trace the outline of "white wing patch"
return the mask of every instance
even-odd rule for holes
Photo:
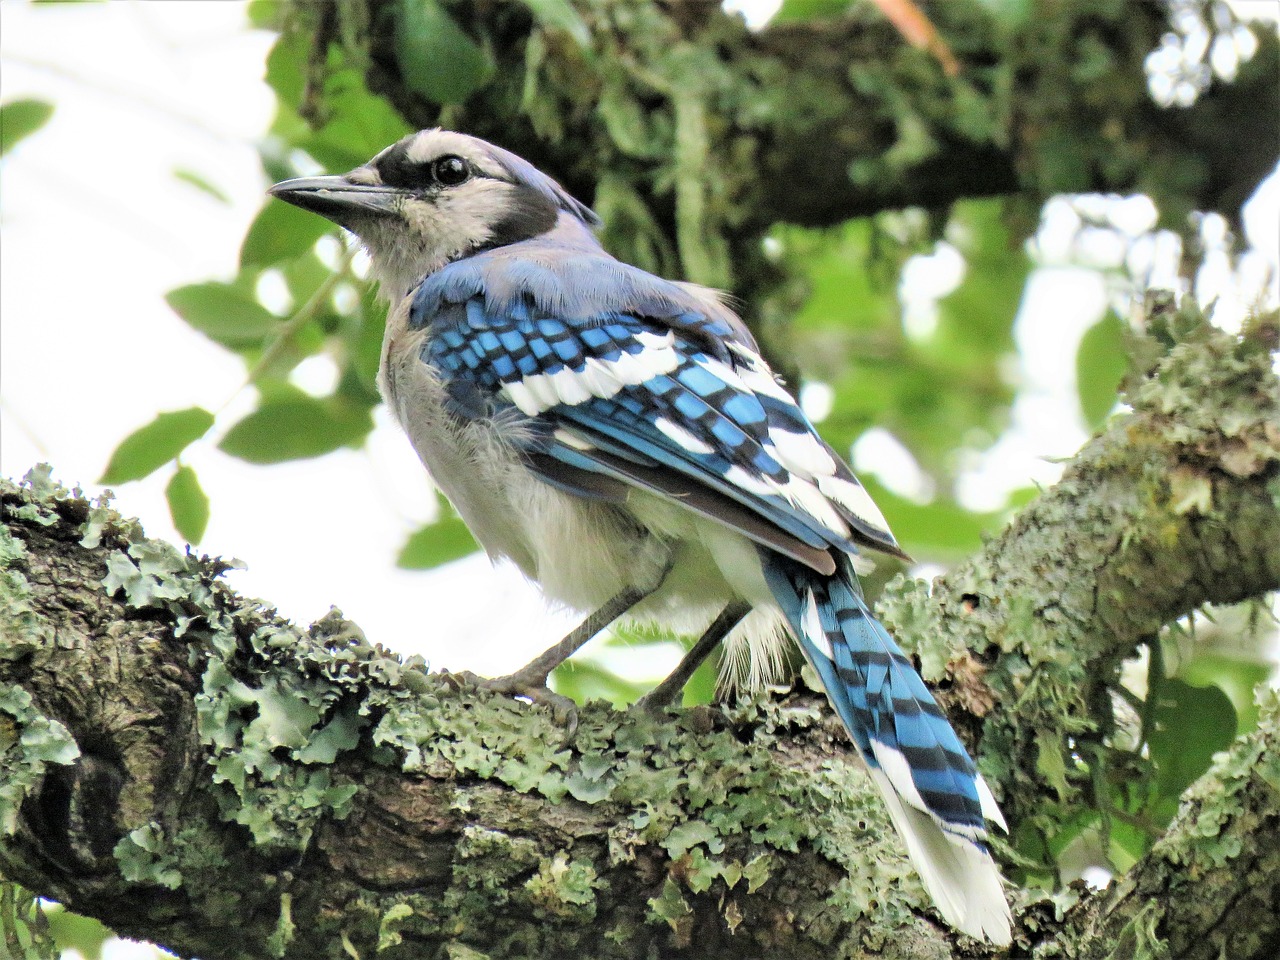
[[[664,417],[659,417],[654,422],[654,426],[669,439],[688,452],[700,455],[709,455],[715,452],[714,448],[698,438],[687,430]]]
[[[753,392],[771,397],[794,405],[794,399],[767,366],[759,355],[739,344],[732,344],[731,349],[743,361],[744,366],[740,371],[741,380]]]
[[[839,476],[840,467],[830,449],[814,433],[793,431],[776,426],[769,430],[765,448],[795,479],[779,492],[794,505],[843,538],[851,535],[848,526],[827,501],[833,501],[870,527],[891,536],[887,521],[864,488],[856,480]],[[718,360],[712,359],[703,364],[714,374],[731,385],[793,405],[795,401],[757,353],[740,344],[732,344],[731,348],[741,364],[736,370]],[[797,484],[796,479],[816,484],[816,492],[808,485]]]
[[[861,484],[834,476],[818,477],[818,488],[827,496],[836,501],[869,526],[889,533],[888,524],[883,515]]]
[[[583,452],[591,452],[597,449],[593,444],[569,430],[562,428],[558,428],[553,432],[553,436],[556,441],[570,448]]]
[[[757,496],[777,496],[780,492],[777,485],[762,477],[755,476],[739,466],[733,465],[726,471],[724,479],[732,485]]]
[[[789,470],[807,478],[832,476],[835,472],[836,465],[830,452],[820,440],[811,434],[801,434],[773,427],[769,432],[769,440],[776,452],[776,459]]]
[[[516,382],[502,384],[501,392],[526,415],[533,417],[560,405],[577,405],[595,397],[609,400],[627,386],[638,385],[658,375],[672,372],[679,366],[680,356],[674,348],[674,336],[640,332],[636,336],[646,349],[637,354],[622,353],[616,359],[587,358],[583,369],[576,371],[566,367],[554,372],[529,375]]]
[[[794,506],[820,522],[823,526],[842,537],[849,537],[850,530],[831,502],[814,484],[794,473],[786,484],[772,484],[778,493]]]

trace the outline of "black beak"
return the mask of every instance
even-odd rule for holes
[[[268,194],[301,208],[320,215],[348,228],[354,223],[372,216],[384,216],[394,214],[398,208],[398,202],[405,196],[404,191],[393,187],[355,183],[343,176],[325,176],[292,179],[280,182],[269,188]]]

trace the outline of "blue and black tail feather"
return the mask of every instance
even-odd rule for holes
[[[767,580],[801,646],[886,801],[893,823],[903,837],[926,887],[949,922],[973,936],[1007,943],[1010,937],[1008,908],[1000,885],[1000,875],[987,850],[985,818],[1003,824],[993,799],[958,737],[909,660],[870,611],[847,557],[834,575],[828,576],[762,549],[761,558]]]

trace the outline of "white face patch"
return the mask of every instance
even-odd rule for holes
[[[457,156],[461,157],[487,176],[506,180],[508,176],[506,170],[490,156],[486,144],[464,134],[438,129],[424,130],[415,135],[406,147],[406,158],[413,163],[426,163],[444,156]]]
[[[368,186],[377,186],[382,185],[382,179],[377,169],[370,164],[356,168],[345,175],[347,180],[354,184]]]

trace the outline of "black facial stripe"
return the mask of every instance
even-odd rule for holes
[[[558,212],[554,204],[537,190],[525,187],[516,187],[507,215],[493,225],[491,236],[485,247],[499,247],[537,236],[551,229],[556,223]]]
[[[383,183],[388,186],[404,188],[421,188],[430,184],[429,165],[412,162],[408,159],[407,148],[403,145],[396,145],[376,162],[376,167]]]
[[[377,160],[375,166],[384,185],[418,191],[434,191],[442,189],[442,186],[433,175],[433,163],[441,158],[436,157],[426,161],[413,161],[408,156],[408,149],[406,145],[398,144]],[[471,177],[487,177],[488,175],[464,158],[460,158],[466,163]]]

